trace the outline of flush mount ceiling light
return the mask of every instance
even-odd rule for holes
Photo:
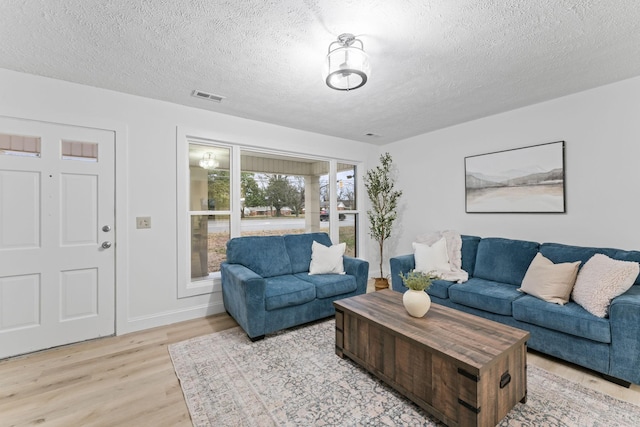
[[[347,91],[356,89],[364,85],[367,81],[370,70],[368,55],[363,51],[363,43],[352,34],[346,33],[339,35],[336,41],[332,42],[329,46],[323,76],[327,85],[334,90]],[[359,42],[359,47],[355,44]]]
[[[219,164],[212,152],[209,152],[204,154],[202,158],[199,162],[199,166],[205,169],[211,170],[212,169],[216,169],[219,165]]]

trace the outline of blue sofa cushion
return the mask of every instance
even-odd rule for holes
[[[517,320],[580,337],[604,343],[611,343],[611,333],[609,320],[600,318],[591,314],[579,305],[573,302],[570,302],[563,306],[546,302],[537,298],[527,295],[518,299],[513,302],[513,317]]]
[[[477,278],[514,285],[520,285],[531,262],[539,250],[539,244],[536,242],[499,238],[485,238],[480,241],[478,245],[476,261],[473,276]]]
[[[615,249],[603,248],[587,247],[573,246],[555,243],[544,243],[540,245],[540,253],[555,263],[561,263],[581,261],[580,268],[594,255],[597,253],[601,253],[613,258],[618,251]]]
[[[477,236],[461,235],[462,243],[461,253],[462,263],[461,268],[470,275],[471,278],[474,274],[478,246],[481,238]]]
[[[508,316],[512,315],[512,302],[524,295],[511,285],[477,278],[472,278],[464,283],[455,283],[449,287],[449,296],[450,300],[456,303],[494,313]]]
[[[327,233],[304,233],[306,234],[288,235],[283,236],[286,248],[290,261],[292,273],[308,272],[309,270],[312,253],[312,243],[315,241],[329,247],[332,246],[331,240]]]
[[[640,263],[640,251],[627,251],[619,250],[611,257],[618,260],[627,261],[631,261]],[[639,274],[634,283],[634,285],[640,285],[640,276]]]
[[[260,276],[265,278],[289,274],[292,273],[290,261],[283,236],[248,236],[246,237],[232,238],[227,243],[227,262],[233,264],[241,264],[253,271]]]
[[[555,263],[562,262],[567,262],[582,261],[580,268],[594,255],[598,253],[604,254],[616,260],[640,262],[640,251],[628,251],[609,248],[584,247],[576,246],[572,246],[555,243],[543,243],[540,247],[540,252]],[[640,274],[634,283],[635,286],[640,284]]]
[[[265,307],[267,311],[274,310],[280,308],[295,306],[310,302],[316,298],[316,289],[313,284],[292,275],[283,275],[265,279]]]
[[[316,297],[319,299],[328,298],[349,293],[355,291],[357,287],[356,278],[351,275],[338,275],[334,274],[318,275],[310,275],[307,273],[299,273],[294,276],[300,279],[313,284],[316,288]]]
[[[427,290],[427,294],[442,298],[448,298],[449,294],[449,287],[455,283],[450,281],[442,280],[434,280],[431,285]]]

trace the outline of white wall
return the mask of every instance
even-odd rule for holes
[[[342,160],[359,161],[376,161],[377,147],[372,150],[370,145],[292,129],[96,88],[0,69],[0,115],[42,120],[78,125],[102,127],[117,130],[116,226],[117,236],[117,332],[124,333],[223,311],[220,293],[177,299],[176,220],[176,126],[199,129],[224,141],[319,156],[335,157],[338,153]],[[151,216],[152,228],[148,230],[135,229],[135,216]]]
[[[381,147],[296,130],[96,88],[0,69],[0,115],[117,129],[117,152],[118,284],[118,334],[222,311],[220,293],[178,300],[176,282],[176,126],[201,130],[226,141],[333,158],[338,152],[344,160],[365,162],[361,172],[377,164],[379,152],[390,151],[398,168],[398,187],[404,191],[399,219],[385,252],[386,257],[411,252],[411,242],[416,234],[431,230],[456,229],[461,233],[630,249],[640,249],[640,223],[635,219],[640,211],[639,183],[640,135],[640,77],[411,138]],[[465,214],[464,209],[464,157],[558,140],[566,140],[566,214]],[[376,246],[370,241],[363,256],[371,262],[370,277],[377,269]],[[152,216],[152,230],[135,230],[135,216]],[[365,220],[360,231],[366,234],[368,228]]]
[[[640,77],[628,80],[411,138],[384,146],[381,150],[390,152],[399,168],[398,185],[404,192],[401,204],[403,208],[390,249],[390,256],[411,253],[411,243],[416,235],[427,231],[453,229],[465,234],[502,237],[588,246],[602,246],[640,250]],[[566,214],[465,214],[464,157],[560,140],[565,140]]]

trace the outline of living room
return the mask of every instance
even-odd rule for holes
[[[377,164],[380,153],[390,152],[397,167],[397,187],[403,190],[398,220],[386,251],[386,258],[411,252],[415,236],[426,231],[454,229],[464,234],[637,250],[639,232],[633,224],[640,202],[633,196],[638,177],[636,165],[639,154],[640,66],[635,50],[595,54],[582,65],[584,74],[594,74],[603,83],[585,89],[572,84],[579,76],[576,69],[561,82],[567,89],[552,96],[545,91],[545,77],[499,82],[507,94],[532,85],[541,93],[535,98],[504,103],[495,111],[460,120],[454,115],[447,126],[386,142],[382,137],[364,137],[365,132],[383,133],[371,127],[352,130],[358,137],[339,137],[270,122],[255,116],[234,115],[232,98],[213,108],[194,97],[181,104],[169,101],[172,89],[155,80],[156,97],[131,94],[128,76],[137,74],[134,66],[104,79],[112,82],[112,87],[100,87],[86,77],[100,69],[100,62],[88,65],[83,78],[60,72],[53,65],[72,63],[72,68],[84,69],[83,61],[71,51],[57,51],[58,61],[46,62],[38,58],[51,48],[41,33],[40,45],[14,44],[15,39],[2,32],[2,46],[14,54],[0,58],[0,116],[113,131],[115,136],[115,214],[111,239],[114,243],[114,333],[126,342],[128,334],[213,315],[225,315],[219,286],[204,294],[178,298],[179,258],[178,188],[177,139],[180,134],[283,153],[351,161],[361,173]],[[465,157],[556,141],[565,141],[566,213],[557,214],[470,214],[465,212]],[[376,65],[372,65],[372,78],[363,88],[347,93],[334,92],[323,83],[319,70],[310,79],[319,91],[330,91],[332,102],[355,109],[367,103],[374,90]],[[633,15],[637,8],[628,2],[615,17],[627,39],[616,36],[621,45],[636,47]],[[359,257],[377,264],[376,246],[368,237],[364,208],[360,214]],[[2,22],[26,20],[17,1],[3,12]],[[467,96],[475,105],[491,101],[492,91],[470,92]],[[320,39],[320,61],[337,33]],[[230,325],[217,317],[194,328],[199,331],[210,329],[209,323]],[[150,217],[150,229],[136,228],[137,217]],[[57,24],[71,26],[76,16],[72,13]],[[373,56],[376,40],[364,38],[366,46]],[[419,114],[413,117],[416,122],[428,122],[432,116]],[[224,90],[220,88],[196,87],[190,82],[190,89]],[[568,39],[565,49],[576,46]],[[638,392],[635,384],[629,392]]]

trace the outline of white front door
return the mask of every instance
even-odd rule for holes
[[[115,141],[114,132],[102,130],[34,121],[0,117],[0,358],[112,334],[115,329],[115,245],[114,220],[115,216],[114,167]]]

